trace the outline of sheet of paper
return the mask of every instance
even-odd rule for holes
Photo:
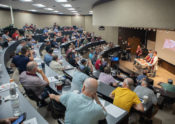
[[[57,82],[58,80],[54,77],[48,77],[49,82]]]
[[[105,107],[105,108],[108,114],[109,114],[116,118],[120,117],[121,115],[125,113],[125,111],[116,106],[112,104],[109,105]]]
[[[22,123],[24,124],[38,124],[36,118],[32,118],[32,119],[27,120]]]

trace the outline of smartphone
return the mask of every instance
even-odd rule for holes
[[[22,123],[26,118],[26,113],[21,114],[18,118],[19,119],[17,119],[13,122],[11,123],[14,124],[22,124]]]

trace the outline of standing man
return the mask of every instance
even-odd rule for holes
[[[157,76],[156,75],[156,72],[158,68],[158,60],[157,51],[154,51],[153,57],[152,58],[150,62],[150,63],[152,67],[151,68],[152,73],[153,71],[153,77]]]
[[[126,48],[127,56],[128,60],[132,61],[131,60],[131,47],[129,42],[128,41]]]

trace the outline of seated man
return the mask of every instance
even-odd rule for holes
[[[81,124],[98,124],[98,121],[101,120],[105,119],[106,113],[105,109],[104,108],[100,102],[97,96],[96,92],[98,85],[97,80],[96,80],[92,78],[89,78],[85,80],[82,90],[81,94],[79,94],[71,92],[60,96],[58,95],[50,94],[50,98],[62,103],[66,108],[65,119],[64,123]],[[95,103],[94,101],[95,99]]]
[[[83,86],[83,83],[88,77],[89,76],[79,71],[76,71],[73,76],[72,82],[71,85],[71,91],[78,90],[80,92]]]
[[[48,65],[49,65],[53,58],[53,54],[52,56],[53,52],[53,49],[49,49],[48,53],[45,54],[44,59],[45,63]]]
[[[34,58],[33,59],[33,55],[32,51],[31,51],[25,46],[23,46],[21,50],[21,55],[17,55],[13,57],[12,62],[12,64],[10,65],[15,66],[18,68],[19,73],[23,73],[21,72],[26,71],[26,66],[28,62],[33,60]]]
[[[46,41],[45,50],[48,52],[51,48],[52,50],[51,44],[49,40],[49,39],[44,40]]]
[[[146,81],[142,81],[141,86],[139,85],[134,89],[134,93],[135,91],[136,93],[139,97],[140,98],[142,98],[142,100],[144,96],[148,96],[148,102],[153,104],[156,105],[157,103],[157,99],[153,91],[147,87],[148,85]]]
[[[147,80],[148,76],[147,78],[147,70],[143,70],[143,74],[138,75],[136,79],[136,80],[139,85],[142,81],[143,80]]]
[[[81,62],[80,66],[79,66],[81,71],[88,75],[92,72],[93,72],[93,68],[92,64],[90,60],[88,60],[88,64],[85,59],[82,59]]]
[[[109,67],[105,67],[104,70],[104,72],[101,72],[98,80],[99,80],[104,83],[109,85],[112,84],[112,86],[117,86],[117,82],[116,81],[110,73],[111,73],[111,69]]]
[[[21,51],[22,47],[26,45],[26,41],[22,40],[24,41],[20,41],[22,42],[17,46],[16,50],[16,54],[20,55],[21,53]]]
[[[173,80],[169,79],[168,82],[169,83],[159,83],[159,84],[162,88],[165,92],[166,91],[170,92],[175,93],[175,85],[173,85]]]
[[[38,98],[42,99],[45,104],[44,99],[48,97],[48,95],[47,90],[51,91],[47,88],[49,87],[46,88],[47,85],[48,87],[49,83],[48,78],[46,76],[43,71],[38,69],[37,64],[36,62],[32,61],[28,63],[27,66],[27,71],[24,71],[20,76],[20,82],[24,88],[29,89],[31,89],[35,94]],[[38,77],[36,73],[38,72],[41,75],[43,79],[39,78],[39,75]]]
[[[79,67],[78,66],[77,62],[74,56],[74,53],[72,52],[70,52],[67,57],[67,59],[70,64],[75,67]]]
[[[59,64],[58,57],[57,55],[54,55],[52,60],[49,65],[51,69],[52,69],[60,75],[64,75],[63,71],[64,69],[64,68],[61,64],[60,62]]]
[[[150,62],[153,56],[152,50],[149,50],[149,52],[147,56],[145,58],[146,61],[149,62]]]
[[[3,41],[6,42],[10,42],[12,40],[9,36],[9,31],[5,30],[7,31],[4,31],[4,34],[2,36]]]
[[[59,46],[56,40],[57,40],[57,37],[55,35],[54,38],[51,42],[51,46],[55,48],[58,48]]]
[[[123,83],[123,87],[119,87],[117,88],[113,91],[112,92],[110,95],[110,97],[114,99],[113,104],[129,112],[132,106],[136,109],[136,110],[141,111],[143,112],[144,110],[143,106],[139,98],[136,93],[131,90],[130,90],[133,85],[134,82],[133,81],[131,78],[126,78]]]

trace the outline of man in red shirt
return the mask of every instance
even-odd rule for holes
[[[13,40],[17,40],[19,36],[19,31],[17,30],[16,29],[12,36]]]
[[[100,56],[97,60],[95,64],[95,68],[98,70],[99,70],[101,65],[102,65],[102,57]]]

